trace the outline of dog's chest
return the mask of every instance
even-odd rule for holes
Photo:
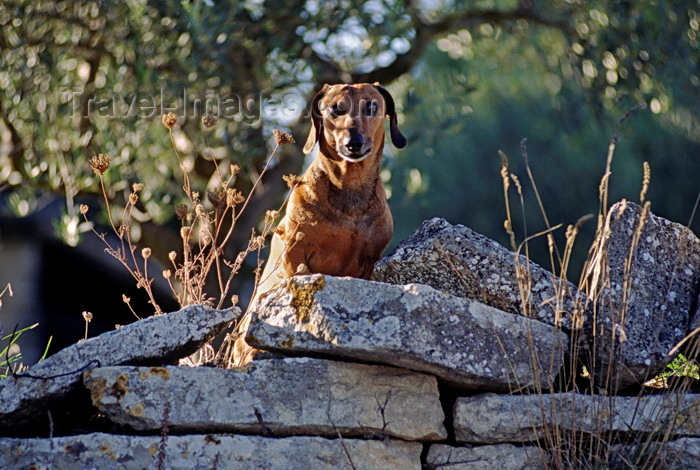
[[[350,219],[356,226],[358,230],[365,229],[367,225],[372,223],[373,220],[364,220],[372,213],[381,214],[383,208],[381,202],[374,192],[363,192],[346,190],[346,191],[329,192],[327,199],[327,205],[323,216],[329,220]]]
[[[383,220],[361,219],[357,221],[344,221],[344,223],[323,223],[309,228],[308,232],[310,236],[308,241],[311,254],[308,259],[309,269],[313,272],[319,272],[331,275],[344,276],[365,277],[368,265],[373,265],[379,257],[384,248],[388,243],[391,236],[391,227]]]

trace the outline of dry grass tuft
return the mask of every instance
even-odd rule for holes
[[[567,363],[568,376],[560,377],[556,383],[537,384],[531,391],[520,391],[539,395],[543,415],[550,414],[567,426],[547,425],[544,430],[545,437],[536,443],[551,456],[550,462],[542,462],[543,468],[566,469],[616,468],[627,469],[666,469],[675,456],[664,448],[674,436],[673,429],[684,410],[678,409],[670,420],[659,420],[656,431],[645,435],[623,435],[606,432],[615,416],[602,417],[597,424],[599,431],[592,433],[564,430],[589,417],[578,416],[575,409],[557,409],[548,390],[574,391],[593,397],[615,389],[616,372],[612,366],[600,369],[595,366],[601,359],[595,357],[595,346],[589,347],[583,326],[583,312],[593,310],[593,316],[605,301],[599,287],[609,282],[604,277],[605,254],[602,249],[604,224],[608,213],[608,198],[612,163],[617,137],[613,136],[609,146],[605,170],[599,186],[600,209],[597,218],[597,229],[581,274],[579,289],[587,295],[577,298],[579,314],[573,325]],[[559,251],[554,238],[555,232],[560,226],[551,227],[529,166],[523,140],[522,152],[530,182],[547,229],[530,237],[524,225],[525,237],[523,243],[517,244],[509,197],[510,189],[514,186],[524,213],[523,191],[519,179],[509,172],[508,158],[503,152],[499,152],[502,161],[501,174],[505,201],[506,215],[504,226],[515,254],[516,271],[524,314],[528,315],[527,309],[531,283],[527,267],[520,264],[518,254],[522,251],[528,256],[527,243],[533,238],[545,235],[549,246],[551,269],[558,277],[555,303],[560,306],[564,298],[569,295],[564,286],[574,245],[583,224],[592,219],[593,215],[585,215],[566,229],[563,250]],[[700,375],[697,362],[683,358],[641,390],[638,397],[651,393],[650,385],[661,387],[663,392],[684,395]],[[634,233],[629,255],[625,265],[624,300],[629,297],[632,257],[650,210],[650,202],[645,200],[651,177],[649,165],[645,162],[640,200],[644,207],[642,217]],[[699,328],[692,332],[668,354],[673,354],[682,346],[696,358],[700,352]],[[624,301],[621,310],[615,313],[615,323],[624,325],[627,307]],[[615,335],[625,334],[623,329],[613,329],[610,334]],[[585,358],[586,363],[593,364],[592,371],[582,367]],[[612,365],[615,357],[605,357],[605,363]],[[532,368],[538,368],[537,358],[532,359]],[[513,391],[521,390],[518,384],[513,384]],[[610,403],[614,403],[614,395],[609,395]],[[619,122],[622,124],[631,112]]]

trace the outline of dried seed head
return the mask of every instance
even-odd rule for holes
[[[188,241],[191,237],[191,227],[187,226],[185,226],[181,228],[180,233],[181,237],[183,240]]]
[[[298,242],[304,239],[305,235],[303,232],[297,232],[295,236],[295,240]]]
[[[85,321],[89,323],[93,319],[93,315],[92,313],[87,311],[83,311],[82,314],[83,317]]]
[[[172,129],[176,123],[177,121],[177,115],[171,112],[168,113],[163,115],[162,118],[162,122],[164,126],[168,129]]]
[[[171,275],[171,271],[168,269],[164,269],[166,270],[163,270],[162,274],[165,279],[170,279]]]
[[[131,299],[127,296],[123,294],[122,297],[122,301],[127,304],[129,304]]]
[[[236,306],[238,304],[239,300],[239,296],[237,295],[232,295],[231,300],[233,306]]]
[[[132,188],[133,192],[137,193],[141,191],[143,188],[143,183],[133,183]]]
[[[273,133],[275,141],[279,145],[283,145],[289,143],[294,143],[295,141],[293,137],[290,133],[281,131],[277,129],[273,129]]]
[[[87,205],[83,204],[81,204],[79,208],[80,214],[84,215],[88,212],[89,208]]]
[[[226,191],[226,202],[228,206],[232,207],[242,203],[245,201],[245,198],[241,192],[232,188],[228,188]]]
[[[643,177],[642,188],[640,192],[640,203],[644,203],[647,191],[649,187],[651,174],[649,163],[646,160],[643,164]]]
[[[177,257],[177,253],[174,251],[170,251],[168,256],[171,262],[175,262],[175,261]]]
[[[179,220],[186,220],[187,218],[188,213],[188,209],[187,205],[183,204],[180,204],[175,206],[175,213]]]
[[[218,119],[217,117],[211,114],[207,114],[202,116],[201,120],[203,125],[207,128],[210,128],[217,124]]]
[[[199,238],[201,246],[204,247],[208,246],[211,242],[212,241],[211,236],[209,230],[204,227],[200,229],[199,234]]]
[[[146,259],[150,258],[150,257],[152,253],[150,248],[148,247],[146,247],[142,249],[141,253],[143,258]]]
[[[223,208],[226,203],[226,192],[224,188],[219,187],[211,191],[210,190],[207,194],[208,199],[215,209],[219,209]]]
[[[90,165],[95,173],[99,175],[103,175],[110,166],[111,160],[109,156],[105,154],[99,154],[92,157],[89,161]]]
[[[554,238],[551,233],[547,233],[548,248],[551,254],[552,253],[555,251],[555,245]]]
[[[197,217],[201,217],[206,214],[206,212],[202,204],[196,204],[195,207],[195,213]]]
[[[297,266],[296,274],[304,274],[309,272],[308,267],[303,263],[302,263]]]
[[[138,201],[138,196],[135,192],[131,192],[129,196],[129,202],[131,205],[135,205]]]
[[[285,182],[287,182],[288,187],[291,189],[301,183],[301,179],[298,175],[290,174],[288,175],[284,175],[283,178]]]
[[[265,237],[261,235],[257,237],[256,237],[254,241],[254,245],[258,248],[263,248],[265,245]]]
[[[566,231],[565,237],[568,241],[574,237],[578,234],[578,228],[572,225],[568,225]]]
[[[211,237],[210,225],[208,221],[205,220],[200,223],[200,227],[198,233],[199,238]]]
[[[235,164],[231,164],[230,167],[231,176],[232,175],[236,175],[240,172],[240,168],[239,165]]]

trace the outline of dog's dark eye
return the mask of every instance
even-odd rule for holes
[[[347,113],[347,110],[342,107],[341,107],[336,104],[337,105],[333,105],[328,108],[328,114],[333,118],[343,115]]]
[[[370,101],[366,103],[365,110],[365,114],[369,116],[376,116],[378,113],[379,109],[378,105],[376,101]]]

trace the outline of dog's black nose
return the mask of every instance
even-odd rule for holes
[[[351,153],[359,153],[362,149],[364,145],[365,141],[362,135],[358,134],[353,134],[345,145],[346,149]]]

